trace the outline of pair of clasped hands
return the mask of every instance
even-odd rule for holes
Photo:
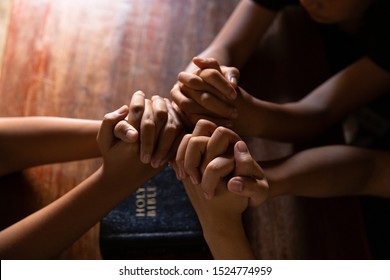
[[[257,206],[268,197],[268,184],[261,168],[249,153],[247,146],[234,131],[226,127],[232,126],[230,119],[237,117],[237,112],[232,106],[232,100],[237,97],[236,87],[239,74],[237,69],[229,67],[220,67],[215,60],[194,58],[193,62],[200,68],[191,73],[182,72],[178,75],[178,82],[173,88],[171,92],[172,99],[184,98],[192,103],[174,102],[159,96],[154,96],[150,99],[146,99],[144,92],[138,91],[133,94],[130,104],[106,115],[103,123],[109,122],[115,136],[109,140],[109,146],[116,142],[128,143],[138,149],[139,159],[139,164],[147,165],[157,169],[163,168],[169,162],[175,170],[177,178],[183,182],[192,203],[202,222],[202,216],[207,217],[209,211],[220,211],[221,216],[230,209],[236,213],[240,214],[249,206]],[[191,134],[184,135],[184,129],[196,125]],[[219,108],[220,114],[212,112],[213,108]],[[226,126],[219,126],[215,123],[222,124]]]

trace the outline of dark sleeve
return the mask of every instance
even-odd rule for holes
[[[288,5],[295,4],[299,4],[299,0],[252,0],[253,2],[273,11],[277,11],[282,9],[283,8]]]
[[[390,19],[389,15],[390,7],[390,1],[386,0],[382,1],[378,1],[374,9],[371,10],[368,17],[363,29],[362,38],[364,47],[365,47],[367,56],[372,60],[379,66],[389,72],[390,72]]]

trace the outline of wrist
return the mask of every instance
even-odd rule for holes
[[[200,221],[203,231],[204,235],[206,239],[211,239],[221,237],[230,237],[241,234],[241,230],[243,227],[241,215],[237,216],[225,218],[221,217],[217,219],[206,219],[200,217]]]
[[[243,89],[240,86],[237,90],[238,96],[236,100],[236,107],[238,111],[238,118],[235,122],[234,129],[239,135],[243,136],[247,136],[260,137],[262,134],[262,122],[256,122],[256,125],[247,125],[253,122],[253,120],[264,120],[262,112],[263,109],[262,102],[254,97],[248,93]]]
[[[141,168],[137,168],[137,166],[128,169],[124,169],[110,168],[108,165],[104,164],[96,171],[96,176],[98,176],[103,185],[103,187],[107,187],[111,192],[116,190],[119,193],[126,195],[130,195],[151,178],[163,169],[163,167],[157,169],[153,168],[148,164],[141,164]]]
[[[215,259],[255,259],[248,239],[247,238],[242,222],[240,217],[240,219],[233,219],[229,221],[223,223],[223,225],[208,224],[208,226],[202,225],[204,237],[209,247],[212,254]]]

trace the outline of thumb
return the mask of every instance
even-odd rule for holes
[[[115,125],[114,132],[115,137],[119,138],[120,139],[125,142],[131,143],[135,143],[138,139],[139,135],[138,131],[130,124],[125,120],[121,120]]]
[[[238,69],[235,67],[230,67],[222,66],[221,68],[222,72],[227,80],[228,80],[231,86],[235,89],[237,89],[238,85],[238,81],[240,77],[240,73]]]
[[[208,58],[194,57],[192,61],[193,61],[193,63],[201,69],[204,69],[209,68],[217,70],[221,73],[222,73],[220,66],[216,59],[212,58]]]
[[[102,150],[106,150],[110,148],[116,139],[115,135],[114,134],[114,128],[116,124],[125,118],[129,111],[128,107],[125,105],[113,112],[109,113],[105,115],[98,132],[97,139],[99,145]]]
[[[263,172],[261,168],[256,162],[251,155],[245,142],[243,141],[239,141],[235,144],[234,149],[234,156],[236,165],[234,173],[234,175],[239,176],[244,176],[253,177],[258,179],[262,179],[264,177]]]

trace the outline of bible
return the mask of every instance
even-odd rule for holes
[[[211,255],[204,239],[199,221],[181,182],[177,179],[173,169],[169,166],[156,176],[147,182],[133,194],[110,212],[107,216],[102,219],[100,226],[100,248],[103,259],[210,259]]]

